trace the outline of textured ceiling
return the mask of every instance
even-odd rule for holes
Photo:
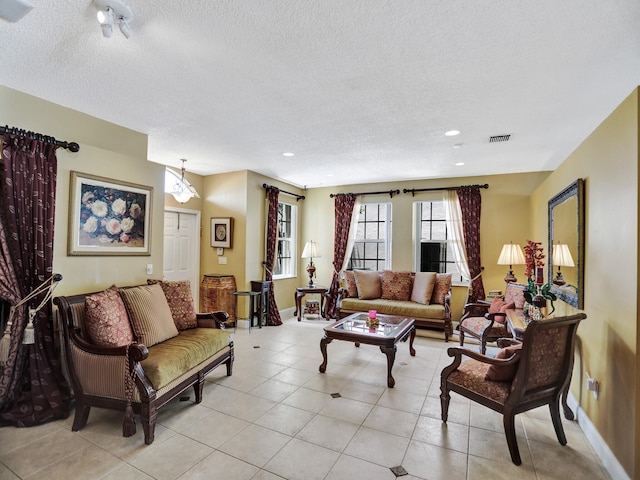
[[[640,82],[640,2],[636,0],[603,1],[553,0],[436,1],[432,0],[191,0],[126,0],[135,15],[130,25],[133,36],[127,41],[115,27],[111,40],[103,37],[96,19],[96,10],[91,0],[29,0],[36,7],[16,24],[0,20],[0,83],[149,135],[149,160],[179,167],[181,158],[188,158],[187,169],[203,175],[247,169],[303,187],[548,170],[555,168]],[[488,143],[489,135],[512,134],[507,143]],[[451,128],[463,132],[455,137],[443,136]],[[282,152],[295,152],[295,157],[283,157]]]

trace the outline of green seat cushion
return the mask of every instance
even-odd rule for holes
[[[369,300],[364,300],[356,298],[344,298],[341,303],[341,310],[346,311],[366,311],[374,309],[383,314],[404,316],[412,318],[437,319],[445,319],[445,309],[443,305],[438,304],[426,305],[411,301],[405,301],[381,299]]]
[[[142,367],[156,390],[161,388],[229,345],[229,332],[214,328],[194,328],[181,331],[178,335],[155,345],[149,348],[149,357],[141,362]]]

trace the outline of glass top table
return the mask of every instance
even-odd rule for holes
[[[387,385],[391,388],[396,384],[392,374],[392,369],[397,349],[396,346],[398,342],[410,339],[409,344],[410,355],[415,357],[415,350],[413,346],[415,335],[414,319],[398,316],[377,314],[377,318],[379,322],[378,326],[374,327],[367,326],[367,320],[368,314],[363,312],[357,312],[324,328],[324,336],[319,343],[323,357],[323,362],[318,369],[322,373],[326,372],[327,362],[327,345],[334,340],[340,340],[353,342],[357,348],[361,343],[378,346],[387,358],[387,368],[388,372]]]

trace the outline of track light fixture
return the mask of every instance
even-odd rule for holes
[[[97,17],[102,29],[104,38],[111,38],[113,33],[113,26],[117,21],[121,33],[128,39],[131,35],[129,23],[134,16],[130,8],[118,0],[94,0],[94,4],[98,10]]]

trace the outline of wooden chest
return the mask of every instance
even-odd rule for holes
[[[200,288],[200,312],[223,311],[229,314],[229,321],[235,321],[236,317],[236,299],[234,295],[229,294],[236,291],[235,277],[231,275],[221,275],[211,274],[209,275],[204,275]]]

